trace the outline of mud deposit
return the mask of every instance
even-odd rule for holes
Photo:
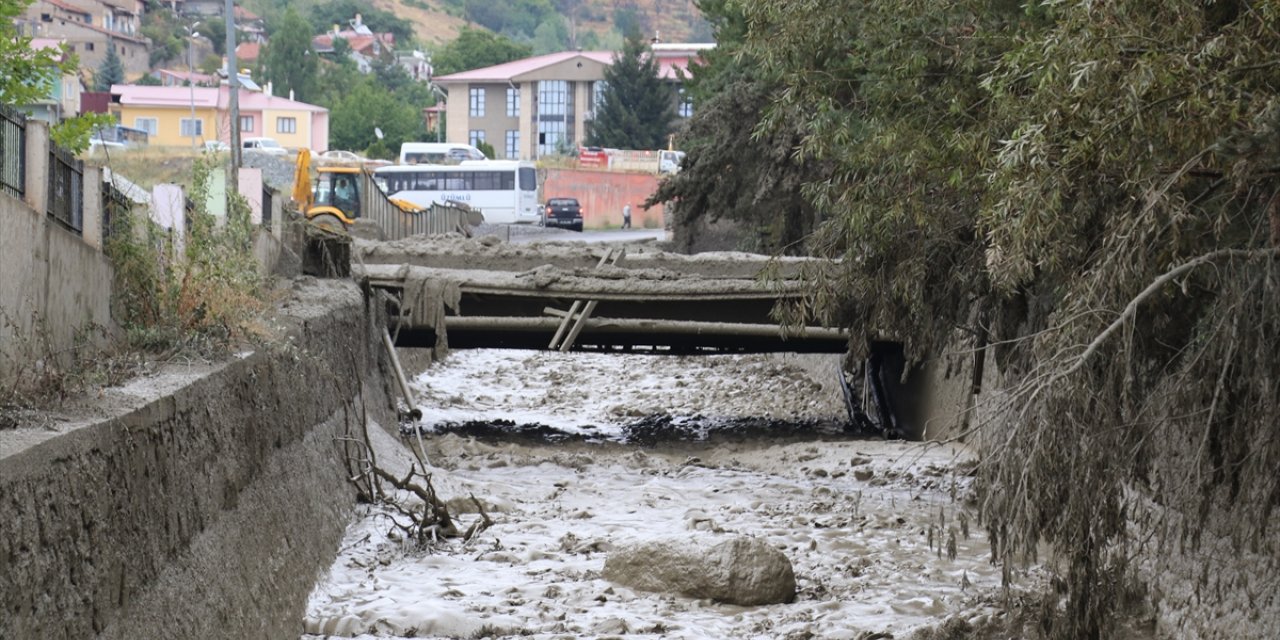
[[[508,638],[909,638],[919,630],[944,623],[982,629],[1000,624],[1000,574],[971,506],[971,456],[964,448],[855,437],[843,432],[843,410],[830,356],[766,356],[664,357],[462,350],[424,373],[414,383],[431,428],[426,435],[436,489],[455,509],[462,529],[480,518],[467,496],[479,498],[496,524],[471,541],[444,540],[428,549],[410,547],[391,534],[390,514],[370,509],[349,528],[340,556],[313,594],[303,626],[311,637]],[[604,561],[615,551],[657,540],[725,540],[739,536],[754,537],[783,553],[794,567],[797,590],[794,602],[750,607],[627,588],[603,578]],[[1037,566],[1015,572],[1019,589],[1042,580]],[[387,449],[401,447],[388,433]]]

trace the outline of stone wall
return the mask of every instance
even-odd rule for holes
[[[0,638],[21,638],[298,637],[307,598],[318,576],[330,565],[354,504],[337,440],[359,411],[350,401],[363,389],[374,416],[391,421],[375,333],[362,298],[353,284],[301,280],[286,307],[291,339],[236,360],[140,406],[18,449],[0,447],[0,633]],[[21,435],[0,431],[0,439]]]

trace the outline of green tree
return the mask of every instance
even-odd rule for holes
[[[463,28],[456,39],[444,46],[433,55],[432,61],[435,73],[440,76],[500,64],[529,56],[532,52],[529,47],[515,42],[505,37],[483,30]]]
[[[699,106],[679,135],[680,148],[687,153],[682,171],[664,180],[645,206],[663,202],[675,215],[675,224],[685,228],[680,237],[688,240],[700,223],[724,219],[739,222],[746,248],[767,253],[803,253],[809,248],[804,241],[817,223],[817,212],[802,192],[803,185],[824,170],[814,160],[796,154],[804,134],[798,123],[778,123],[760,135],[754,135],[782,84],[764,70],[759,61],[741,51],[747,24],[741,12],[725,0],[701,0],[698,7],[716,27],[716,49],[706,52],[703,64],[692,64],[685,88]]]
[[[569,30],[563,18],[554,15],[544,20],[534,31],[532,43],[533,53],[539,55],[564,51],[568,46],[570,37]]]
[[[305,101],[313,100],[318,66],[317,57],[311,46],[312,28],[291,6],[286,12],[279,27],[272,36],[262,57],[266,80],[272,83],[276,92],[283,95],[293,90],[296,100]]]
[[[94,91],[109,91],[112,85],[125,82],[123,64],[117,53],[113,42],[108,38],[108,50],[103,62],[94,75]]]
[[[330,107],[330,138],[334,148],[357,150],[369,150],[373,156],[390,157],[403,142],[417,140],[423,133],[424,124],[421,107],[403,102],[370,77],[365,76]],[[376,133],[379,129],[384,136],[379,140]]]
[[[589,123],[586,139],[588,145],[629,149],[654,149],[665,148],[674,118],[674,88],[658,76],[658,65],[645,42],[636,34],[632,34],[604,73],[606,85],[601,104],[596,107],[594,119]]]
[[[219,56],[224,56],[226,53],[226,24],[222,17],[213,16],[204,18],[197,28],[197,32],[206,38],[211,42],[214,53]]]
[[[37,49],[32,47],[31,38],[17,33],[14,20],[22,15],[30,0],[0,0],[0,105],[13,106],[24,106],[48,97],[63,74],[75,73],[78,63],[75,54],[70,54],[62,47]],[[55,124],[50,133],[55,143],[75,152],[83,151],[89,145],[89,137],[93,129],[106,123],[111,119],[103,114],[89,114]]]
[[[555,8],[546,0],[467,0],[465,8],[467,19],[498,33],[523,39],[532,37],[538,25],[555,15]]]

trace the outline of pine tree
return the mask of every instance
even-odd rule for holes
[[[657,61],[653,57],[649,48],[637,32],[628,36],[622,51],[604,73],[606,85],[600,105],[596,108],[595,117],[589,124],[586,143],[591,146],[631,149],[664,149],[674,115],[674,91],[671,85],[659,78]]]
[[[109,40],[107,55],[94,77],[94,91],[109,91],[113,84],[119,84],[124,82],[124,70],[122,62],[116,52],[114,43]]]

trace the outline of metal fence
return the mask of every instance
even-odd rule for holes
[[[83,162],[77,159],[69,152],[51,144],[49,164],[49,184],[48,215],[67,228],[77,233],[83,230]]]
[[[26,118],[24,114],[8,106],[0,105],[0,190],[19,198],[23,197],[25,193]]]
[[[114,226],[128,214],[134,202],[112,183],[107,181],[102,181],[102,211],[103,221],[102,232],[104,240],[110,237],[114,230]]]
[[[366,172],[361,187],[361,211],[364,218],[375,222],[381,227],[387,240],[395,240],[421,234],[436,235],[455,233],[470,235],[469,208],[452,204],[433,204],[429,209],[416,213],[406,212],[391,202],[383,191],[375,183],[370,174]]]

